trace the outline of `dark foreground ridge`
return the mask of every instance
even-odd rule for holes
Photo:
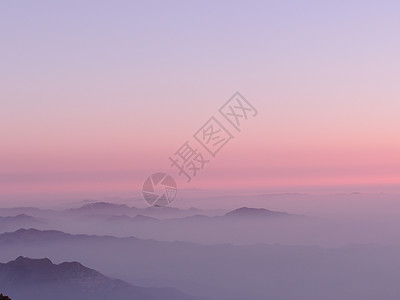
[[[48,258],[38,259],[33,259],[20,256],[15,260],[4,264],[0,264],[0,279],[2,292],[10,295],[12,299],[49,300],[62,300],[73,299],[90,300],[111,299],[128,300],[135,299],[152,300],[161,299],[194,300],[195,298],[184,294],[175,289],[165,288],[146,288],[134,286],[121,280],[113,279],[107,277],[99,272],[92,269],[88,268],[77,262],[66,262],[59,264],[53,264]],[[10,298],[2,296],[0,298],[5,300]]]

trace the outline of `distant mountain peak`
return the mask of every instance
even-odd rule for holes
[[[156,218],[140,214],[136,215],[133,219],[137,221],[150,221],[157,220]]]
[[[25,229],[26,228],[21,228],[11,233],[14,235],[39,235],[44,233],[48,234],[59,235],[68,235],[68,234],[61,231],[53,230],[41,230],[33,228]],[[11,234],[9,233],[3,233],[6,234]]]
[[[139,214],[134,217],[128,216],[126,215],[112,216],[106,219],[107,222],[127,222],[144,221],[150,221],[157,220],[157,219],[152,217],[140,214]]]
[[[15,216],[12,217],[14,218],[30,218],[34,219],[35,218],[24,213],[20,213],[22,214],[19,214]]]
[[[125,208],[129,209],[129,206],[128,206],[124,204],[118,204],[107,202],[97,202],[93,203],[89,203],[84,205],[79,208],[82,209],[99,209],[117,208],[115,207],[121,208]]]
[[[36,263],[44,265],[52,265],[52,263],[50,259],[48,258],[35,259],[29,258],[22,256],[20,256],[13,261],[9,262],[10,264],[14,263],[20,265],[29,265],[33,263]]]
[[[61,231],[53,230],[39,230],[31,228],[32,229],[20,229],[16,231],[12,232],[0,233],[0,250],[2,244],[26,244],[24,243],[39,245],[46,243],[52,243],[69,241],[70,242],[75,241],[79,241],[82,239],[89,239],[93,240],[98,239],[117,239],[119,238],[107,235],[102,235],[74,234],[66,233]],[[133,236],[125,237],[120,239],[139,240],[139,239]]]
[[[254,217],[252,218],[279,216],[288,216],[289,214],[285,212],[281,212],[269,210],[264,208],[256,208],[242,207],[237,209],[236,209],[225,214],[224,216],[229,217]]]

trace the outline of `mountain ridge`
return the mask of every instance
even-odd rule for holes
[[[154,300],[172,299],[181,300],[194,300],[199,298],[187,295],[175,289],[169,288],[147,288],[135,286],[121,280],[110,278],[95,270],[87,267],[76,261],[70,262],[63,262],[59,264],[55,264],[48,258],[34,259],[20,256],[14,260],[7,263],[0,263],[0,280],[2,284],[2,290],[14,299],[47,300],[65,300],[69,299],[90,300],[108,299],[129,300],[133,299]]]

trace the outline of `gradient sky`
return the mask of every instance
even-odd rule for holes
[[[179,188],[263,190],[269,191],[330,190],[400,191],[400,38],[400,3],[396,1],[255,1],[1,1],[0,6],[1,67],[0,72],[0,200],[37,196],[68,197],[128,196],[137,194],[145,178],[153,172],[166,171],[176,178]],[[237,91],[241,92],[259,111],[258,116],[246,123],[243,129],[189,185],[169,165],[168,158],[206,122]]]

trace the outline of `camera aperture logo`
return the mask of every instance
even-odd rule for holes
[[[234,137],[236,133],[241,132],[242,125],[250,119],[256,116],[258,112],[253,105],[249,102],[237,91],[227,102],[222,105],[218,111],[221,116],[211,116],[193,135],[193,140],[184,142],[169,159],[171,163],[170,166],[176,168],[179,176],[184,176],[188,184],[199,172],[204,169],[206,165],[212,161],[217,155]],[[177,191],[177,186],[174,179],[171,176],[164,173],[155,173],[147,178],[142,189],[144,199],[150,206],[165,206],[171,203],[175,199]]]
[[[174,199],[176,195],[177,191],[177,186],[175,181],[170,175],[163,173],[155,173],[148,177],[145,181],[143,185],[142,193],[145,200],[149,205],[154,206],[165,206],[171,203]]]

